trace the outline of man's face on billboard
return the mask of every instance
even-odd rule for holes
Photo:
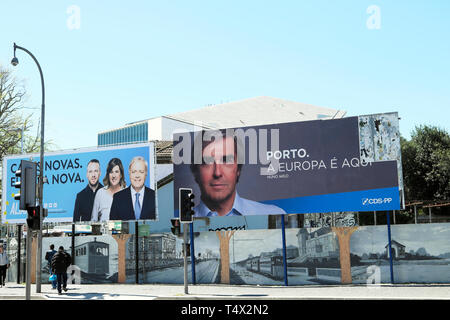
[[[227,138],[215,140],[206,146],[203,150],[203,154],[204,164],[199,165],[196,179],[199,184],[203,201],[219,204],[229,199],[234,195],[237,181],[240,173],[238,169],[235,153],[234,142],[233,137],[227,137]]]
[[[99,163],[94,162],[90,162],[88,165],[87,170],[87,178],[89,182],[90,186],[95,186],[97,185],[101,174],[100,169]]]
[[[144,185],[147,173],[146,167],[144,162],[140,160],[136,160],[131,166],[129,170],[129,173],[131,184],[136,191],[139,191]]]

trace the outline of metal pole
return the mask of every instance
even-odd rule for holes
[[[283,248],[282,253],[283,251],[283,258],[284,276],[284,282],[285,286],[288,286],[287,264],[286,255],[286,246],[285,227],[285,223],[284,219],[285,217],[283,214],[281,217],[282,241],[282,244]]]
[[[146,283],[147,278],[146,275],[146,265],[145,267],[146,259],[146,243],[147,237],[145,234],[143,237],[143,244],[142,249],[143,253],[142,274],[143,283]],[[144,226],[146,224],[145,219],[143,222]]]
[[[194,244],[194,240],[193,223],[189,223],[190,235],[190,244],[191,262],[192,278],[192,282],[195,286],[196,282],[195,263],[195,257]]]
[[[147,257],[146,254],[147,250],[146,247],[146,243],[148,243],[147,238],[147,236],[143,236],[143,256],[143,266],[142,271],[143,283],[146,283],[147,279],[146,266],[146,261]],[[145,225],[145,220],[144,223]]]
[[[138,226],[138,221],[135,221],[135,270],[136,268],[135,276],[135,280],[136,284],[139,284],[139,245]]]
[[[22,230],[22,226],[23,225],[19,224],[17,226],[18,241],[17,262],[17,284],[20,284],[21,270],[21,244]]]
[[[187,260],[187,252],[186,248],[187,240],[188,227],[187,223],[183,223],[183,248],[184,268],[184,293],[187,294],[188,294],[188,279]]]
[[[72,261],[72,265],[75,265],[75,225],[76,224],[72,223],[72,234],[71,241],[72,245],[71,249]]]
[[[414,205],[414,210],[415,224],[417,224],[417,214],[416,205]]]
[[[36,292],[39,293],[41,292],[41,273],[42,239],[42,231],[43,205],[43,173],[45,165],[44,164],[44,136],[45,114],[45,89],[43,73],[39,63],[33,54],[25,48],[18,46],[14,42],[14,56],[16,49],[22,50],[30,55],[35,62],[39,70],[41,80],[42,94],[41,119],[40,162],[39,187],[39,202],[38,204],[40,208],[39,230],[37,232],[37,243],[36,266]]]
[[[27,228],[26,249],[26,300],[30,300],[31,286],[31,262],[32,236],[32,232],[31,230],[28,226]]]
[[[388,255],[390,263],[390,273],[391,281],[392,285],[394,283],[393,264],[392,250],[391,243],[391,230],[390,219],[390,215],[389,211],[385,211],[387,212],[387,217],[388,235]]]
[[[75,225],[76,224],[72,223],[72,228],[71,245],[71,261],[72,265],[75,265]],[[72,284],[75,284],[75,280],[73,277]],[[75,271],[72,271],[72,275],[74,272]]]
[[[377,225],[376,216],[376,211],[374,211],[374,225],[376,226]]]
[[[393,221],[395,225],[396,223],[396,212],[397,211],[393,210]]]
[[[431,208],[430,206],[429,209],[429,223],[432,223]]]

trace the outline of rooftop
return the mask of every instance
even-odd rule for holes
[[[328,108],[282,99],[264,96],[252,98],[210,106],[188,111],[165,116],[167,118],[190,123],[212,129],[234,128],[238,127],[253,126],[277,123],[282,123],[323,119],[332,119],[344,117],[346,111]]]

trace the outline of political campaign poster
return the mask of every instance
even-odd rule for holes
[[[100,222],[114,220],[157,220],[155,158],[154,143],[148,143],[109,147],[87,148],[56,152],[46,152],[44,156],[44,178],[43,207],[48,209],[48,215],[43,222]],[[25,223],[27,215],[26,210],[19,210],[19,201],[14,200],[14,195],[20,191],[13,185],[17,180],[15,173],[19,169],[21,160],[30,160],[38,163],[39,169],[40,154],[23,154],[4,157],[3,163],[3,172],[2,187],[3,191],[2,204],[3,221],[10,223]]]
[[[195,196],[194,217],[274,215],[284,214],[395,210],[400,209],[400,197],[402,186],[398,113],[389,113],[351,117],[339,119],[296,122],[216,130],[174,133],[173,161],[174,165],[174,207],[178,208],[178,188],[191,188]],[[175,209],[175,217],[180,213]]]

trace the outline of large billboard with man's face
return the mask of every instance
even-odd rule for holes
[[[124,146],[80,149],[67,151],[46,153],[44,159],[44,178],[45,176],[43,206],[48,209],[48,216],[44,222],[99,222],[113,220],[157,220],[156,201],[155,162],[154,143],[146,143]],[[3,161],[3,189],[2,205],[3,221],[10,223],[25,223],[27,215],[26,211],[19,210],[18,201],[14,200],[14,194],[19,191],[14,186],[16,179],[15,172],[20,168],[20,160],[25,159],[40,162],[39,154],[7,156]]]
[[[209,131],[202,131],[174,134],[174,207],[178,208],[178,188],[192,188],[195,195],[194,217],[283,214],[350,211],[375,211],[400,209],[401,176],[400,143],[397,112],[330,120],[308,121]]]

